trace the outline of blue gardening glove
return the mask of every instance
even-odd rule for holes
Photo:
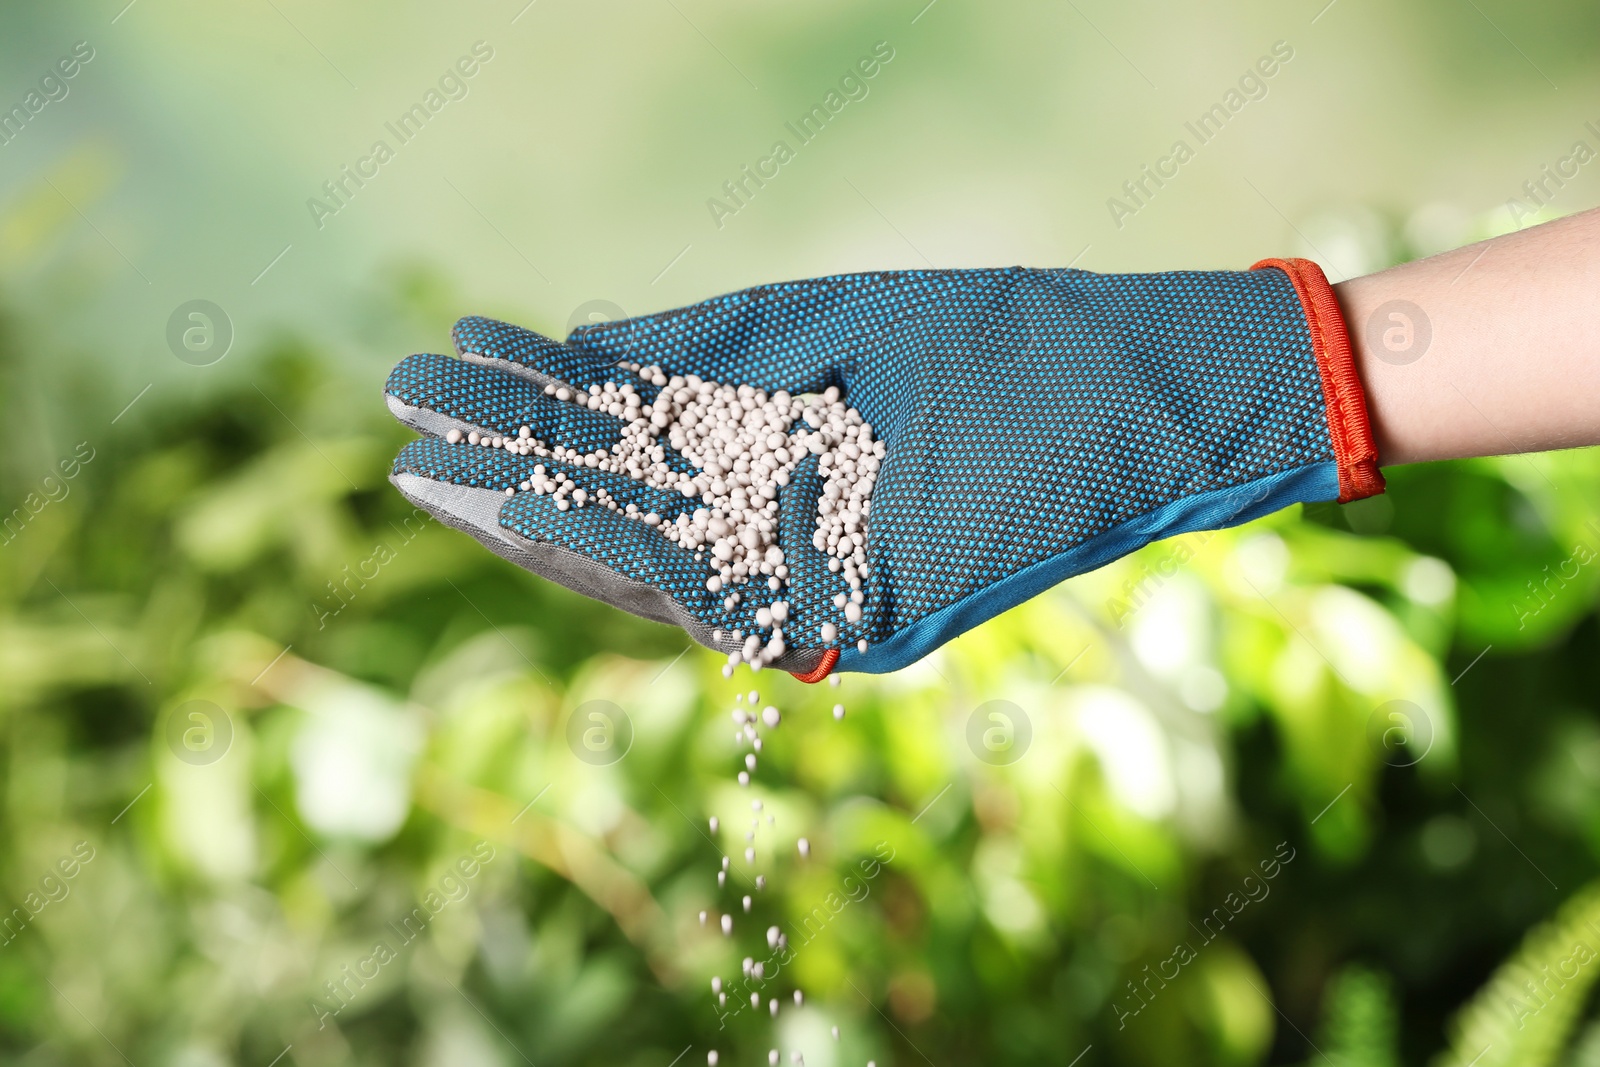
[[[728,630],[758,631],[754,612],[778,596],[751,582],[733,613],[705,585],[713,569],[641,522],[600,506],[558,511],[550,497],[505,490],[530,477],[535,462],[669,520],[701,503],[621,476],[442,439],[450,429],[514,437],[525,424],[539,441],[591,452],[618,441],[620,420],[544,393],[544,385],[632,381],[648,401],[655,390],[615,364],[659,365],[664,372],[799,394],[837,385],[887,446],[870,504],[864,616],[848,624],[833,603],[846,584],[813,545],[821,480],[809,456],[779,495],[778,539],[788,565],[786,651],[776,664],[814,682],[834,669],[885,673],[909,664],[968,629],[1060,582],[1166,536],[1240,524],[1295,502],[1356,499],[1384,488],[1339,305],[1320,269],[1305,260],[1267,260],[1248,271],[1105,275],[1069,269],[882,272],[761,286],[665,313],[578,328],[564,344],[491,319],[464,318],[453,331],[460,359],[418,354],[400,362],[387,381],[387,403],[398,418],[427,435],[401,451],[390,479],[405,496],[517,565],[634,613],[681,627],[699,642],[727,653],[736,646]],[[842,630],[830,644],[820,636],[824,621]]]

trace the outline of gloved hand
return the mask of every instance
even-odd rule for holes
[[[887,446],[870,505],[864,617],[847,625],[832,600],[846,586],[813,544],[821,480],[809,456],[779,495],[779,541],[789,566],[787,650],[777,664],[812,682],[834,669],[885,673],[910,664],[947,640],[1054,585],[1163,537],[1243,523],[1295,502],[1354,499],[1383,491],[1377,456],[1341,313],[1321,269],[1305,260],[1266,260],[1249,271],[1105,275],[1076,270],[1009,269],[870,273],[762,286],[660,314],[578,328],[564,344],[491,319],[465,318],[452,331],[460,359],[418,354],[400,362],[387,381],[387,403],[398,418],[428,435],[401,451],[390,479],[406,497],[518,565],[638,615],[680,626],[701,643],[728,653],[732,637],[713,642],[713,630],[756,630],[755,611],[774,597],[756,583],[731,615],[705,585],[712,569],[641,522],[598,506],[558,511],[549,496],[504,491],[529,477],[535,461],[669,520],[701,503],[621,476],[441,439],[451,429],[514,437],[524,424],[543,442],[591,452],[618,441],[620,420],[544,393],[544,385],[632,381],[647,400],[655,390],[614,365],[621,361],[794,395],[837,385]],[[819,634],[824,620],[841,625],[831,648]]]

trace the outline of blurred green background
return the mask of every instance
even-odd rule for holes
[[[714,0],[470,0],[462,4],[108,2],[7,5],[0,23],[0,129],[0,512],[0,1061],[23,1064],[628,1064],[763,1063],[770,1047],[829,1064],[1600,1064],[1589,986],[1600,971],[1599,452],[1395,469],[1387,497],[1286,512],[1239,530],[1166,542],[1024,605],[901,674],[812,688],[764,672],[758,688],[785,712],[749,794],[734,784],[733,683],[677,633],[581,600],[411,512],[384,480],[405,436],[379,401],[383,374],[401,354],[444,348],[457,315],[493,314],[558,334],[586,318],[657,310],[762,281],[866,268],[1068,263],[1097,271],[1242,266],[1269,254],[1309,254],[1339,279],[1596,204],[1600,188],[1589,166],[1530,200],[1523,186],[1600,137],[1600,10],[1573,0],[1530,7],[1500,0],[1185,5],[898,0],[757,7]],[[773,923],[799,947],[769,989],[806,991],[806,1007],[720,1017],[708,981],[733,978]],[[719,852],[740,854],[750,794],[767,804],[757,867],[771,882],[727,942],[695,916],[734,909],[746,868],[716,891]],[[893,56],[808,144],[786,131],[882,41]],[[1203,145],[1187,129],[1277,45],[1293,53]],[[1107,204],[1183,138],[1195,157],[1129,213]],[[795,157],[738,202],[722,190],[783,138]],[[387,129],[420,102],[428,117],[402,139]]]

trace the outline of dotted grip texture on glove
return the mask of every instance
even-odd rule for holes
[[[863,618],[847,624],[832,599],[848,587],[812,543],[822,482],[811,456],[779,494],[779,541],[789,566],[787,647],[778,665],[814,681],[833,669],[884,673],[912,663],[949,639],[1065,579],[1167,536],[1240,524],[1295,502],[1356,499],[1384,488],[1340,309],[1320,269],[1306,260],[1265,260],[1252,270],[1122,275],[1024,268],[855,274],[757,287],[664,313],[580,328],[563,344],[491,319],[463,318],[453,333],[459,359],[418,354],[396,366],[385,390],[392,412],[427,435],[402,450],[390,479],[411,499],[527,569],[643,616],[680,626],[702,643],[729,652],[732,638],[714,641],[714,630],[756,630],[755,611],[777,597],[755,582],[732,613],[704,586],[713,569],[637,520],[597,506],[557,511],[550,498],[527,492],[504,496],[540,462],[669,520],[700,503],[620,476],[443,440],[449,428],[512,436],[526,424],[538,440],[586,451],[609,447],[621,432],[617,419],[544,394],[543,385],[638,380],[615,366],[621,360],[715,381],[804,394],[836,385],[888,446],[871,499]],[[841,628],[830,648],[820,637],[824,621]]]

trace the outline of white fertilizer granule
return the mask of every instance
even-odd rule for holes
[[[697,504],[673,519],[617,501],[606,489],[586,490],[567,474],[536,463],[530,477],[511,490],[550,496],[559,511],[598,504],[645,524],[714,569],[705,586],[731,615],[753,585],[763,585],[778,598],[755,611],[755,632],[717,630],[716,638],[732,637],[726,675],[741,661],[758,669],[783,655],[793,623],[792,606],[782,595],[790,570],[777,539],[779,493],[806,455],[815,456],[823,484],[811,542],[852,590],[834,599],[840,615],[818,623],[824,647],[830,647],[863,620],[863,583],[870,572],[866,551],[873,484],[887,449],[858,412],[843,401],[838,387],[803,395],[711,382],[695,376],[669,376],[659,367],[622,363],[617,367],[660,389],[647,404],[632,382],[594,384],[585,391],[553,384],[544,393],[624,420],[619,442],[590,454],[536,440],[526,425],[514,437],[450,431],[447,440],[558,460],[569,465],[621,474],[656,488],[676,492]],[[675,469],[667,460],[668,447],[688,461],[693,472]]]

